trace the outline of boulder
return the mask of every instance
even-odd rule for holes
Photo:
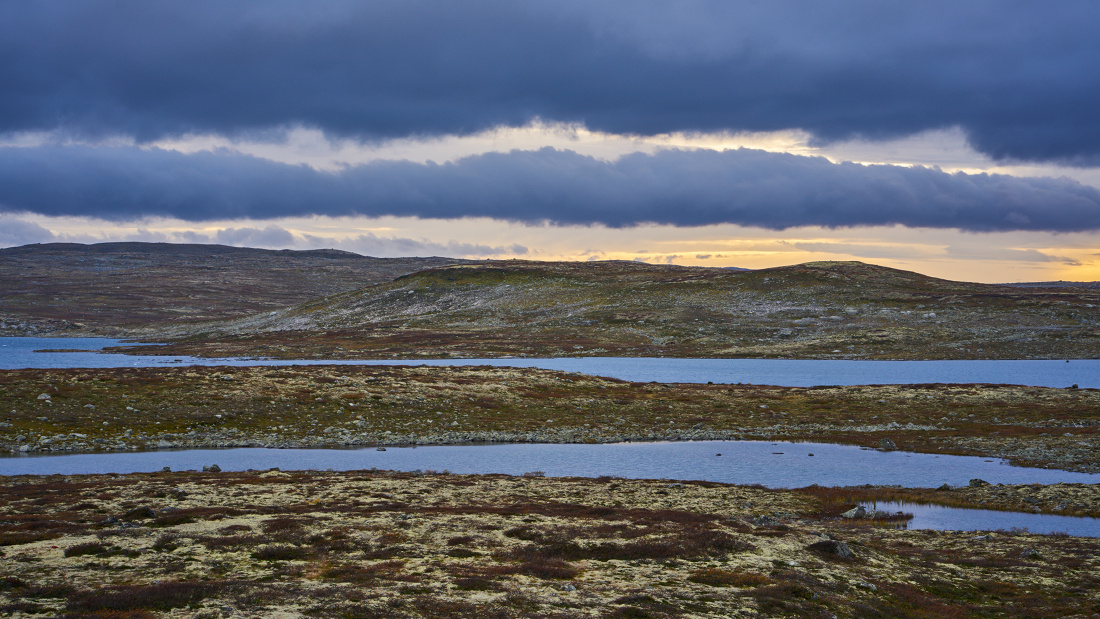
[[[884,450],[897,450],[898,448],[896,444],[892,440],[888,438],[884,438],[879,441],[878,448]]]
[[[861,505],[841,514],[841,518],[854,519],[863,518],[867,517],[867,512],[866,508]]]
[[[992,485],[986,481],[979,478],[969,480],[969,487],[980,487]]]

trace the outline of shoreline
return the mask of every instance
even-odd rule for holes
[[[1100,390],[1043,388],[996,385],[890,385],[804,388],[766,386],[638,383],[546,370],[476,366],[320,366],[176,367],[0,371],[0,412],[0,440],[0,452],[65,454],[185,448],[277,447],[325,448],[492,443],[598,443],[709,440],[806,441],[876,447],[885,439],[902,451],[1001,458],[1017,465],[1090,473],[1100,472],[1100,454],[1094,448],[1100,428]]]

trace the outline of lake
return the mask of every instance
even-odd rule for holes
[[[1004,484],[1100,483],[1100,474],[1012,466],[1000,459],[876,450],[847,445],[758,441],[701,441],[591,444],[508,444],[404,447],[345,449],[279,449],[249,448],[16,456],[0,458],[0,475],[151,472],[168,466],[175,470],[198,469],[216,463],[224,470],[266,469],[276,467],[287,470],[355,470],[375,468],[400,471],[431,470],[468,474],[481,473],[521,474],[539,470],[550,476],[618,476],[627,478],[697,480],[788,488],[812,485],[837,486],[868,484],[913,487],[937,487],[943,484],[966,485],[973,477]]]
[[[62,455],[36,455],[0,458],[0,475],[152,472],[167,467],[177,471],[196,470],[215,463],[225,471],[278,468],[285,470],[350,470],[447,471],[460,474],[501,473],[516,475],[538,471],[550,476],[598,477],[603,475],[628,478],[711,481],[783,488],[872,484],[914,487],[961,486],[976,478],[1007,484],[1100,483],[1100,475],[1056,470],[1014,467],[998,459],[873,450],[845,445],[756,441],[705,441],[582,445],[568,444],[508,444],[469,446],[431,446],[378,449],[255,449],[191,450]],[[1037,533],[1063,532],[1079,536],[1100,537],[1100,520],[1096,519],[879,502],[878,510],[911,512],[916,517],[903,526],[947,530],[986,530],[1024,528]]]
[[[888,526],[897,528],[966,531],[979,531],[1025,529],[1029,532],[1038,534],[1065,533],[1069,535],[1089,537],[1100,537],[1100,519],[1068,516],[947,507],[935,505],[880,501],[876,503],[863,503],[866,507],[888,512],[905,512],[913,515],[912,520],[892,523]]]
[[[95,352],[106,346],[120,345],[120,340],[105,338],[0,338],[0,369],[52,368],[167,367],[183,365],[229,366],[346,365],[410,365],[530,367],[587,374],[637,382],[738,383],[800,387],[831,385],[953,383],[1013,384],[1062,388],[1076,384],[1082,388],[1100,388],[1100,360],[971,360],[925,361],[731,359],[638,358],[602,357],[530,359],[526,358],[337,361],[313,360],[208,359],[190,357],[136,356]],[[81,349],[89,352],[35,353],[40,349]]]

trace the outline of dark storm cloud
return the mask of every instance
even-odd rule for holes
[[[1100,190],[1066,179],[950,174],[934,169],[882,165],[834,164],[825,159],[744,149],[721,152],[705,150],[632,154],[610,162],[555,149],[476,155],[443,165],[384,160],[331,173],[247,156],[205,152],[191,155],[157,149],[50,146],[0,149],[0,210],[58,216],[83,215],[120,220],[162,215],[191,221],[319,215],[414,216],[426,218],[486,217],[531,223],[627,226],[649,223],[683,226],[728,223],[778,229],[807,225],[835,227],[894,224],[979,231],[1012,230],[1072,231],[1100,228]]]
[[[1100,4],[1092,0],[1062,0],[1050,3],[1008,0],[884,2],[880,0],[748,2],[553,1],[472,0],[468,2],[402,0],[365,2],[77,0],[70,2],[8,2],[0,4],[0,132],[45,130],[99,136],[121,133],[144,140],[190,132],[238,135],[297,125],[321,128],[329,135],[368,139],[470,132],[501,125],[521,125],[533,119],[583,123],[592,129],[637,134],[686,131],[806,129],[822,142],[859,136],[877,140],[960,125],[976,148],[995,157],[1086,165],[1100,163],[1100,126],[1094,113],[1100,100]]]

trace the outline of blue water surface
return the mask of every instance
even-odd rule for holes
[[[929,361],[733,359],[645,358],[599,357],[530,359],[526,358],[331,361],[327,360],[207,359],[182,356],[136,356],[95,352],[106,346],[120,345],[120,340],[104,338],[12,338],[0,338],[0,369],[61,368],[160,367],[178,365],[231,366],[348,365],[403,365],[456,366],[479,365],[543,368],[641,382],[734,384],[739,383],[800,387],[835,385],[949,383],[959,384],[980,383],[1059,387],[1100,388],[1100,360],[963,360]],[[33,352],[42,349],[79,349],[89,352]]]
[[[374,468],[405,471],[430,470],[469,474],[501,473],[517,475],[538,470],[549,476],[616,476],[628,478],[698,480],[788,488],[812,485],[841,486],[865,484],[928,487],[967,485],[972,478],[1007,484],[1100,483],[1100,475],[1047,469],[1012,466],[1000,459],[875,450],[848,445],[758,441],[700,441],[591,444],[507,444],[405,447],[342,449],[283,449],[249,448],[132,452],[62,455],[29,455],[0,458],[0,475],[152,472],[167,466],[175,470],[198,469],[216,463],[224,470],[266,469],[276,467],[286,470],[357,470]]]

